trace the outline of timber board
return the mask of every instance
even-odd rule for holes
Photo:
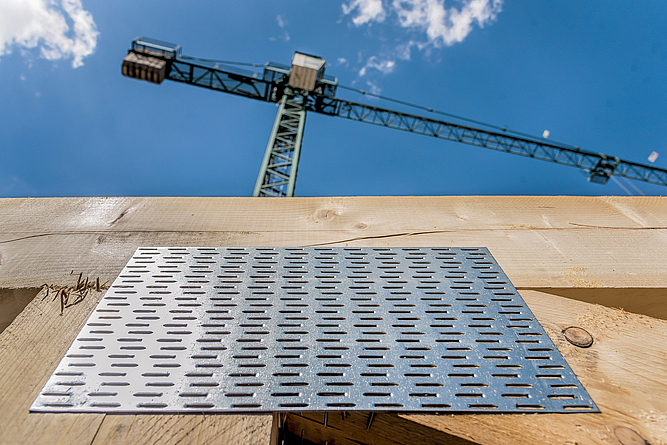
[[[214,443],[247,444],[268,444],[271,436],[272,415],[211,416],[207,415],[182,415],[128,416],[96,414],[32,414],[28,412],[30,405],[104,293],[92,291],[81,303],[67,309],[60,316],[60,304],[43,290],[0,336],[0,444],[13,445],[54,444],[73,445],[126,444],[178,444],[182,445]]]
[[[303,433],[304,439],[317,443],[357,444],[361,443],[390,445],[405,443],[478,444],[584,444],[631,445],[648,443],[654,445],[667,443],[667,383],[664,378],[667,373],[667,354],[663,351],[667,336],[667,322],[644,316],[533,291],[522,291],[521,294],[543,326],[600,408],[601,414],[488,415],[470,414],[449,415],[376,413],[368,430],[369,413],[357,412],[351,413],[343,419],[339,413],[329,413],[325,428],[323,413],[290,413],[284,421],[287,430],[298,438]],[[569,343],[561,331],[570,326],[583,327],[595,338],[590,348],[579,348]],[[411,425],[406,427],[406,420],[428,428],[423,430]]]
[[[356,197],[351,198],[292,198],[268,202],[251,198],[96,198],[0,199],[0,287],[29,287],[45,283],[63,286],[71,269],[111,281],[139,245],[217,246],[397,246],[487,246],[515,285],[520,288],[661,287],[667,277],[667,198],[573,197]]]
[[[111,283],[139,245],[322,246],[487,246],[513,282],[600,407],[603,414],[511,416],[402,416],[386,419],[418,437],[452,438],[451,443],[461,443],[460,438],[474,443],[633,443],[631,430],[653,445],[667,443],[666,366],[664,347],[667,336],[665,321],[559,297],[582,298],[651,315],[664,308],[667,261],[667,198],[650,197],[367,197],[359,198],[301,198],[274,200],[246,198],[94,198],[0,199],[0,288],[36,288],[44,284],[62,286],[76,283],[70,272]],[[28,408],[101,296],[95,292],[60,316],[60,304],[39,294],[0,336],[0,444],[47,443],[100,444],[113,443],[205,443],[211,435],[222,442],[235,443],[231,438],[266,443],[272,434],[271,415],[239,420],[224,416],[180,416],[28,415]],[[596,341],[590,349],[578,349],[564,341],[558,330],[573,322],[591,331]],[[621,296],[606,300],[589,289],[612,289]],[[366,437],[365,442],[388,443],[371,429]],[[622,288],[638,289],[647,295],[625,292]],[[530,291],[531,287],[543,289],[552,295]]]

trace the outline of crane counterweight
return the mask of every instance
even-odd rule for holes
[[[122,74],[128,77],[147,81],[151,83],[160,84],[166,79],[167,69],[167,60],[161,59],[160,58],[133,52],[130,52],[124,59],[122,65]]]

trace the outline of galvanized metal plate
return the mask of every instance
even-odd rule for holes
[[[97,307],[30,409],[43,412],[246,412],[364,410],[463,412],[598,412],[597,407],[486,248],[139,248]]]

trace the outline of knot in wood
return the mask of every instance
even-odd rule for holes
[[[331,220],[337,215],[335,211],[334,210],[326,209],[318,209],[314,216],[316,220],[324,220],[326,221]]]
[[[563,329],[563,333],[568,342],[578,347],[584,348],[588,348],[592,345],[594,341],[592,335],[588,332],[582,328],[574,326]]]
[[[619,441],[624,445],[650,445],[650,443],[644,439],[641,435],[634,430],[630,428],[622,426],[619,426],[614,429],[614,434]]]

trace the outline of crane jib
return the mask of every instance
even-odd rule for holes
[[[324,75],[324,60],[297,52],[294,58],[311,63],[319,63],[316,77],[309,73],[307,63],[297,67],[301,79],[311,79],[306,82],[312,90],[294,88],[300,82],[290,82],[291,67],[273,63],[266,64],[262,72],[240,69],[211,61],[196,63],[194,58],[182,58],[180,46],[142,38],[135,40],[122,65],[122,75],[159,84],[165,79],[264,101],[280,103],[287,97],[287,107],[281,107],[279,113],[275,124],[282,128],[293,120],[290,116],[300,116],[299,131],[295,126],[289,143],[299,152],[306,111],[339,117],[465,144],[579,168],[587,172],[591,182],[605,184],[612,175],[667,187],[667,170],[565,145],[503,131],[485,129],[344,100],[336,97],[337,79]],[[274,184],[257,196],[291,196],[294,190],[298,159],[293,160],[288,156],[275,152],[281,162],[273,164],[265,159],[255,191],[263,184]],[[285,144],[272,135],[267,154],[272,146],[277,147]],[[277,179],[273,180],[268,177],[273,170]],[[288,165],[284,162],[296,162]]]

